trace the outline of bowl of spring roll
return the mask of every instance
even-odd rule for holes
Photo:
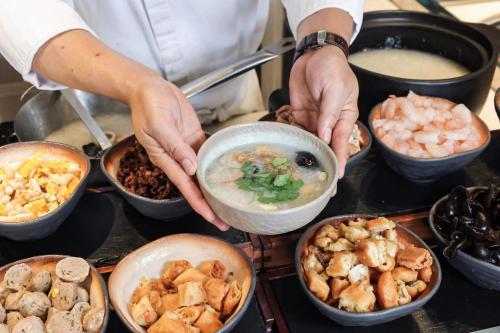
[[[250,260],[240,249],[222,240],[208,236],[192,234],[177,234],[164,237],[145,245],[126,256],[116,267],[109,279],[110,299],[117,314],[131,332],[139,333],[192,332],[208,333],[215,332],[230,332],[242,317],[249,306],[256,283],[256,273]]]

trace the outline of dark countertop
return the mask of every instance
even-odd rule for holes
[[[104,266],[116,263],[124,256],[142,245],[165,235],[185,232],[207,234],[222,238],[232,243],[248,242],[248,234],[232,229],[227,232],[221,232],[194,213],[173,222],[156,221],[144,217],[114,192],[102,193],[86,193],[75,210],[56,233],[43,240],[27,242],[17,242],[0,237],[0,265],[19,259],[42,254],[65,254],[87,258],[97,266]],[[373,147],[366,159],[339,182],[337,194],[315,221],[330,216],[349,213],[398,214],[428,209],[438,199],[458,184],[477,185],[500,184],[500,131],[493,131],[491,144],[477,159],[464,169],[430,184],[420,185],[408,182],[388,168],[377,152],[377,148]],[[469,285],[467,281],[443,263],[446,272],[441,290],[425,309],[382,328],[386,331],[394,329],[428,332],[432,329],[438,332],[450,332],[449,327],[456,328],[458,332],[500,324],[499,316],[491,312],[494,307],[499,312],[498,293],[491,294]],[[321,316],[305,298],[295,277],[274,281],[273,285],[292,332],[322,332],[335,327],[341,332],[340,328]],[[256,300],[235,332],[265,332],[264,326]],[[123,332],[124,328],[113,314],[108,332]],[[471,309],[467,311],[457,305],[471,304]]]
[[[127,254],[142,245],[165,235],[185,232],[207,234],[222,238],[232,243],[238,243],[249,241],[246,233],[233,229],[223,233],[194,213],[175,221],[166,222],[154,220],[144,217],[114,192],[107,193],[86,193],[75,210],[56,233],[43,240],[26,242],[17,242],[0,237],[0,265],[19,259],[36,255],[57,253],[84,257],[99,266],[115,263]],[[459,184],[468,186],[477,185],[500,184],[500,131],[493,131],[490,145],[480,156],[464,169],[442,178],[435,182],[423,185],[407,181],[387,167],[382,159],[377,153],[377,148],[373,147],[366,159],[339,182],[337,195],[332,199],[315,221],[331,216],[350,213],[398,214],[429,209],[435,201],[447,193],[450,189]]]

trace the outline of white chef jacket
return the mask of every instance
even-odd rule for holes
[[[39,48],[51,38],[63,32],[74,29],[82,29],[93,33],[111,48],[151,68],[179,86],[209,72],[255,52],[261,43],[268,15],[269,0],[0,0],[0,51],[9,63],[28,81],[40,89],[55,90],[65,88],[61,84],[51,81],[32,70],[32,61]],[[224,120],[232,115],[264,109],[256,73],[252,71],[190,99],[194,107],[206,118]],[[340,8],[350,13],[355,23],[354,36],[358,33],[362,20],[363,0],[282,0],[286,9],[291,30],[295,35],[299,24],[303,19],[319,10],[330,7]]]

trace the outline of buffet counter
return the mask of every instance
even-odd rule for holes
[[[147,178],[149,183],[144,186],[159,187],[160,174],[150,171],[151,162],[133,136],[120,140],[101,155],[97,154],[90,159],[85,158],[76,168],[69,161],[55,160],[45,165],[34,150],[22,162],[19,160],[8,163],[5,169],[0,169],[2,178],[11,173],[9,181],[16,181],[11,163],[18,163],[28,192],[42,183],[56,188],[51,194],[44,188],[44,199],[50,195],[54,197],[38,207],[39,211],[32,214],[34,219],[49,220],[56,218],[51,211],[61,212],[67,215],[59,219],[60,227],[47,237],[39,237],[37,229],[29,229],[31,221],[28,219],[26,232],[19,232],[19,229],[6,237],[0,236],[0,266],[8,272],[11,262],[48,254],[85,258],[83,267],[90,266],[81,279],[75,279],[78,270],[64,270],[55,267],[56,280],[53,283],[75,283],[72,308],[81,295],[77,295],[77,283],[80,288],[89,276],[99,276],[98,271],[108,285],[112,306],[106,294],[106,287],[100,287],[105,311],[101,332],[117,333],[129,330],[141,331],[169,316],[157,315],[163,305],[163,298],[151,308],[156,320],[150,320],[147,309],[139,315],[134,310],[139,308],[144,297],[150,304],[153,292],[157,292],[151,272],[159,273],[162,296],[176,294],[186,304],[176,300],[176,306],[169,310],[170,316],[175,311],[176,320],[180,321],[179,310],[186,306],[194,311],[199,311],[197,319],[184,326],[199,324],[200,313],[217,317],[211,320],[225,331],[248,333],[280,332],[386,332],[461,333],[500,327],[500,299],[497,291],[479,288],[476,282],[457,271],[444,247],[454,249],[453,256],[467,242],[464,239],[457,245],[460,235],[452,237],[451,231],[446,245],[442,239],[443,235],[436,231],[434,222],[429,221],[450,218],[456,231],[460,220],[465,226],[483,221],[486,226],[472,243],[481,243],[488,256],[478,265],[491,265],[495,270],[500,266],[500,249],[496,243],[489,248],[485,245],[486,229],[496,233],[492,243],[500,239],[500,227],[486,220],[485,204],[490,205],[495,200],[500,208],[500,192],[493,185],[485,198],[468,193],[466,188],[500,184],[500,122],[494,108],[494,89],[490,90],[482,111],[478,115],[486,125],[469,112],[468,108],[446,101],[444,110],[434,106],[444,100],[421,99],[436,109],[451,114],[448,119],[460,118],[465,110],[469,121],[455,129],[467,131],[467,140],[475,129],[474,124],[482,124],[482,142],[471,148],[459,149],[466,139],[449,140],[454,143],[451,152],[437,157],[433,155],[426,142],[415,143],[418,147],[426,150],[426,156],[415,156],[397,151],[383,140],[380,128],[375,127],[371,111],[369,118],[366,112],[362,116],[368,119],[368,127],[358,122],[358,133],[355,140],[359,141],[356,152],[349,156],[347,174],[335,184],[338,174],[335,158],[330,148],[316,137],[295,127],[275,123],[293,123],[293,115],[287,114],[292,121],[280,118],[285,113],[254,112],[204,129],[211,137],[199,152],[198,182],[212,208],[229,207],[229,216],[238,222],[246,219],[244,227],[250,227],[252,222],[267,232],[253,231],[253,233],[231,228],[224,233],[190,210],[185,200],[168,179],[167,186],[152,196],[140,194],[141,184]],[[397,310],[413,303],[416,306],[404,314],[383,320],[379,324],[367,326],[373,318],[368,318],[366,322],[354,322],[354,327],[343,326],[327,318],[329,309],[324,311],[325,316],[317,308],[325,307],[352,316],[351,311],[340,310],[339,296],[335,301],[333,282],[339,278],[350,286],[368,286],[374,298],[368,310],[353,310],[352,312],[367,312],[375,318],[380,312]],[[219,161],[222,166],[218,166],[225,173],[223,157],[230,153],[235,159],[226,163],[237,161],[238,154],[250,154],[232,168],[242,174],[237,178],[222,182],[238,185],[235,188],[239,190],[252,191],[252,186],[261,186],[257,201],[254,199],[258,212],[230,205],[233,198],[218,198],[212,188],[208,188],[208,169]],[[395,267],[410,270],[415,279],[403,282],[424,282],[424,288],[410,297],[405,304],[396,299],[395,305],[386,306],[380,296],[380,276],[387,273],[390,276]],[[299,192],[300,187],[307,184],[293,172],[302,167],[301,176],[310,171],[317,183],[325,182],[318,196],[284,211],[299,208],[289,216],[279,215],[280,209],[275,207],[283,201],[295,200],[304,192]],[[239,136],[273,138],[267,147],[278,146],[285,140],[294,149],[288,152],[291,157],[283,157],[283,150],[274,155],[265,150],[262,156],[254,152],[235,150],[242,146]],[[316,274],[326,286],[328,280],[332,290],[330,298],[330,288],[322,300],[317,290],[303,282],[309,271],[306,270],[305,249],[312,252],[315,249],[324,251],[313,255],[322,275]],[[380,264],[369,265],[358,248],[360,241],[381,242],[388,247],[392,242],[396,248],[390,257],[388,248],[384,248],[390,258]],[[413,158],[419,162],[443,162],[447,165],[443,174],[409,180],[412,172],[419,175],[428,164],[409,165],[410,172],[398,169],[398,163]],[[321,237],[317,235],[320,229],[311,228],[324,220],[332,228],[334,218],[368,234],[354,241],[347,236],[347,225],[336,225],[339,230],[345,229],[339,237],[340,230],[335,236]],[[366,0],[365,11],[382,10],[415,9],[420,11],[426,10],[423,7],[412,1]],[[425,266],[409,268],[395,261],[400,261],[395,252],[413,249],[420,242],[419,250],[423,253]],[[301,213],[300,209],[316,201],[324,200],[325,205],[316,204],[314,207],[325,207],[312,221],[296,230],[290,226]],[[173,246],[172,251],[179,251],[182,258],[170,253],[176,265],[168,260],[158,263],[160,257],[165,259],[168,251],[161,247],[173,241],[174,236],[200,239],[200,244],[188,243],[192,246]],[[328,270],[336,254],[355,256],[345,275],[328,274]],[[439,200],[450,193],[450,189],[462,184],[455,194],[464,191],[464,198],[456,199],[456,207],[452,203],[449,213],[437,212]],[[12,122],[0,122],[0,147],[17,140]],[[287,186],[287,200],[260,201],[269,192],[274,193],[265,186],[266,192],[261,189],[264,185],[272,187]],[[245,133],[245,127],[239,127],[241,133],[221,134],[220,129],[243,123],[253,123],[261,119],[274,122],[260,123]],[[219,297],[216,307],[212,298],[206,296],[213,291],[206,287],[206,281],[222,283],[222,297]],[[329,249],[327,246],[319,245],[317,238],[327,238],[329,242],[337,241],[339,238],[348,243],[347,249]],[[369,230],[368,224],[375,215],[393,226],[381,231]],[[276,95],[283,97],[279,102],[269,101],[271,112],[289,103],[286,92],[278,91]],[[198,297],[203,301],[190,303],[190,297],[181,297],[188,293],[184,288],[195,288],[195,284],[200,290]],[[59,286],[48,288],[44,291],[52,302],[59,297],[64,300]],[[73,147],[52,143],[51,149],[65,149],[67,159],[71,150],[75,156],[84,154]],[[229,291],[232,287],[237,301],[230,310],[224,310]],[[10,290],[32,291],[31,277]],[[366,279],[350,277],[356,265],[366,269]],[[93,167],[105,181],[87,183]],[[419,124],[410,132],[410,139],[431,122]],[[451,130],[439,128],[440,145],[444,145],[444,135],[450,135]],[[470,220],[460,219],[459,209],[470,209]],[[216,261],[226,259],[227,271],[217,266]],[[466,20],[467,11],[453,10],[453,13]],[[228,248],[214,247],[201,242],[219,242]],[[235,267],[244,269],[250,267],[244,280]],[[189,260],[198,261],[201,252],[211,260],[192,263]],[[277,224],[288,228],[285,232],[272,231]],[[34,207],[34,202],[28,200],[19,209]],[[464,250],[463,253],[477,261],[482,258]],[[4,283],[17,282],[4,278],[8,273],[0,271]],[[92,284],[104,283],[100,277],[93,277]],[[427,279],[421,278],[422,271],[432,272]],[[396,291],[396,280],[400,289],[402,282],[390,277]],[[254,160],[269,157],[267,161],[258,165]],[[366,219],[354,219],[353,214],[366,215]],[[205,262],[212,266],[206,271],[200,268]],[[421,97],[412,93],[401,100]],[[60,276],[68,275],[75,280],[69,282]],[[142,288],[149,288],[147,296],[141,295]],[[383,120],[381,106],[376,120]],[[0,299],[7,288],[0,285]],[[183,274],[189,271],[193,275],[185,280]],[[263,185],[262,180],[272,176],[271,181]],[[252,214],[261,214],[261,219],[252,219]],[[330,198],[331,191],[336,186],[336,195]],[[11,305],[8,311],[22,310]],[[29,147],[29,143],[18,143],[20,147]],[[392,268],[384,268],[392,258]],[[394,154],[398,162],[388,161]],[[402,283],[404,289],[415,285]],[[494,289],[499,287],[497,278],[494,282]],[[141,269],[156,266],[144,273]],[[399,232],[404,229],[405,237],[400,237]],[[65,176],[75,181],[60,180]],[[227,143],[234,138],[234,147]],[[23,274],[21,266],[16,277]],[[268,214],[272,208],[277,215]],[[185,266],[176,273],[177,266]],[[255,151],[260,147],[254,141]],[[56,170],[51,176],[47,170]],[[49,204],[58,204],[50,209]],[[219,255],[215,261],[211,256]],[[132,174],[139,169],[142,173]],[[210,237],[226,241],[228,244]],[[166,211],[168,216],[160,215]]]

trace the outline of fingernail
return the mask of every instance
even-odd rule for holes
[[[182,166],[186,172],[190,175],[193,175],[196,171],[196,169],[194,165],[190,160],[186,158],[187,159],[182,160]]]
[[[221,231],[226,231],[230,229],[230,226],[228,225],[222,220],[220,218],[216,217],[214,220],[214,224],[215,222],[217,226]]]
[[[332,132],[332,128],[331,127],[327,127],[324,131],[323,138],[324,141],[328,143],[331,141]]]

